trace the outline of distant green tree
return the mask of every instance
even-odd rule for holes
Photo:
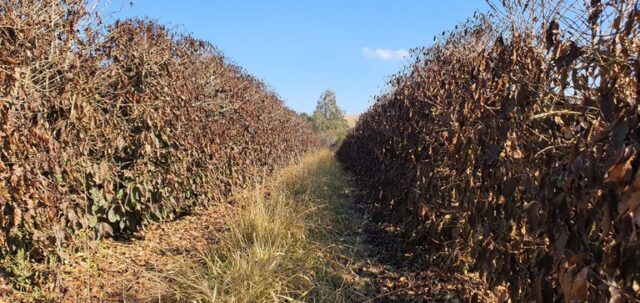
[[[313,123],[313,119],[312,118],[309,114],[305,112],[301,112],[299,115],[306,120]]]
[[[316,130],[321,131],[329,130],[348,129],[348,123],[344,117],[343,111],[338,107],[335,92],[327,90],[323,92],[318,101],[312,116]]]
[[[338,107],[335,93],[330,90],[325,90],[319,98],[316,108],[311,116],[311,120],[316,131],[320,133],[322,143],[330,146],[339,143],[345,136],[349,126],[347,121],[344,117],[344,112]]]

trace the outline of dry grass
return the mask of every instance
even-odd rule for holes
[[[61,278],[61,289],[51,301],[56,302],[139,302],[148,297],[149,290],[157,289],[160,281],[151,272],[155,272],[175,269],[187,260],[197,257],[202,251],[218,243],[218,239],[226,230],[225,223],[233,216],[234,208],[221,202],[213,211],[202,211],[173,222],[155,224],[137,234],[135,239],[128,241],[115,241],[110,239],[99,242],[91,242],[93,247],[87,247],[86,251],[73,256],[72,260],[57,270]]]
[[[340,302],[352,301],[357,295],[356,289],[360,287],[358,278],[350,269],[349,256],[353,251],[349,244],[357,242],[351,233],[357,229],[357,221],[347,209],[349,188],[347,179],[329,151],[324,150],[308,156],[298,163],[283,170],[271,182],[239,196],[240,208],[229,224],[229,229],[215,246],[201,253],[200,257],[181,264],[174,269],[154,274],[160,284],[149,301],[192,302]]]
[[[354,128],[357,123],[360,117],[360,115],[345,115],[345,119],[346,119],[350,128]]]
[[[329,150],[320,150],[285,168],[262,184],[233,196],[232,202],[219,204],[210,210],[202,210],[173,222],[151,225],[128,241],[107,240],[95,242],[74,254],[63,264],[53,266],[48,270],[55,274],[56,283],[43,284],[41,290],[12,291],[7,298],[11,302],[31,302],[42,300],[56,302],[317,302],[343,302],[362,301],[363,297],[359,294],[366,283],[351,271],[362,264],[351,259],[362,249],[355,250],[361,220],[347,206],[351,203],[349,182]],[[27,275],[33,270],[22,266],[20,271]]]

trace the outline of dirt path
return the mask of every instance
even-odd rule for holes
[[[426,249],[406,242],[400,235],[400,228],[371,217],[385,218],[368,205],[373,203],[361,203],[364,196],[356,189],[328,151],[321,151],[285,169],[269,184],[239,195],[234,205],[224,204],[212,211],[200,212],[171,223],[155,225],[128,241],[104,240],[63,267],[59,284],[64,302],[275,302],[445,302],[486,301],[490,296],[477,276],[442,273],[436,265],[425,262]]]

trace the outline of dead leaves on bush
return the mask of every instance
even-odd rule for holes
[[[132,19],[106,26],[81,0],[55,0],[29,1],[10,0],[0,2],[0,209],[0,257],[27,250],[31,259],[45,260],[48,255],[60,253],[76,235],[86,233],[91,238],[129,234],[149,220],[170,220],[194,208],[221,201],[236,188],[246,186],[275,167],[314,147],[316,140],[308,123],[283,105],[281,100],[262,83],[236,66],[232,65],[210,44],[170,30],[152,21]]]
[[[387,217],[404,222],[411,240],[427,242],[432,250],[427,257],[450,270],[478,270],[492,287],[504,287],[499,296],[516,301],[618,301],[640,297],[634,286],[640,284],[640,246],[637,235],[640,224],[640,193],[638,112],[640,79],[640,4],[634,1],[503,1],[503,6],[495,5],[494,16],[476,16],[431,47],[415,50],[414,64],[391,80],[392,91],[379,97],[375,105],[364,115],[338,151],[338,157],[368,191],[372,200],[394,216]]]

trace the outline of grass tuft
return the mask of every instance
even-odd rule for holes
[[[330,151],[322,150],[304,158],[298,163],[285,168],[269,182],[252,190],[239,195],[240,206],[218,244],[187,263],[178,265],[175,270],[160,275],[161,283],[153,299],[172,302],[343,302],[351,301],[357,293],[356,288],[360,287],[357,276],[348,268],[352,262],[345,262],[349,257],[354,237],[351,233],[357,229],[358,219],[347,209],[349,182]]]

